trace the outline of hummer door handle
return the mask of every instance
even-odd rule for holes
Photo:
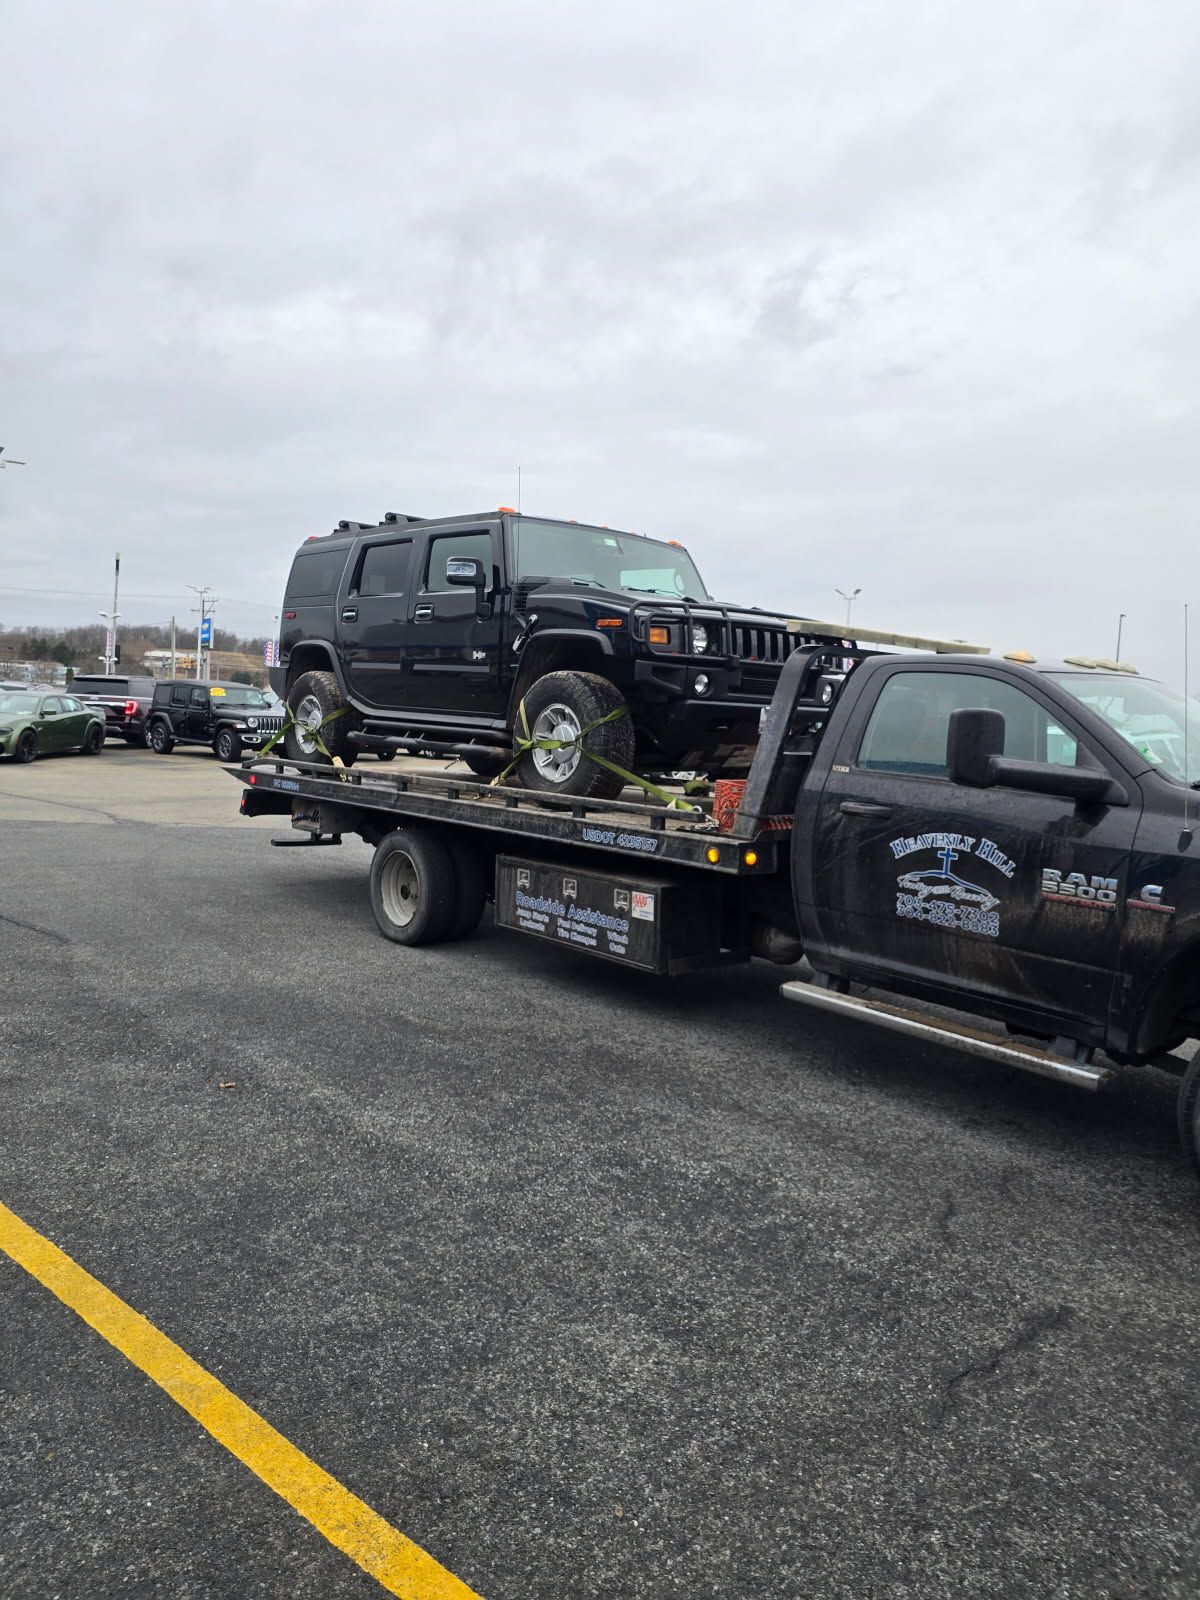
[[[432,620],[434,615],[434,609],[432,603],[428,604],[419,604],[415,609],[414,616],[415,620]]]
[[[843,815],[884,819],[891,816],[893,810],[891,806],[861,801],[845,800],[839,804],[839,810]]]
[[[342,609],[341,614],[342,621],[351,622],[357,620],[358,616],[358,610],[354,607],[347,607]]]

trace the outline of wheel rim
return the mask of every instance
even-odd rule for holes
[[[24,759],[29,759],[36,746],[36,738],[30,731],[26,731],[21,737],[19,741],[19,749],[21,754]]]
[[[406,853],[398,850],[387,858],[380,873],[380,896],[387,919],[397,926],[407,926],[413,919],[419,907],[420,897],[420,882],[414,863]]]
[[[223,732],[219,737],[218,742],[218,757],[223,761],[228,761],[232,759],[233,752],[231,736],[227,733]]]
[[[302,698],[293,713],[295,724],[296,741],[303,754],[310,755],[318,753],[317,739],[324,716],[322,705],[316,696],[310,694]]]
[[[541,778],[552,784],[563,784],[571,778],[583,758],[581,744],[582,727],[577,715],[570,707],[558,702],[546,707],[535,719],[531,734],[535,744],[543,740],[565,741],[561,747],[549,749],[534,748],[531,753],[535,769]]]
[[[156,724],[152,732],[151,739],[152,746],[156,751],[161,752],[165,746],[166,738],[165,730],[161,724]]]

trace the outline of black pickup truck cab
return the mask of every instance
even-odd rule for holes
[[[293,759],[321,759],[321,745],[348,763],[359,749],[424,750],[461,756],[482,776],[500,772],[528,739],[518,773],[523,786],[563,794],[615,794],[623,781],[586,754],[647,773],[696,768],[713,773],[745,770],[783,663],[797,642],[780,615],[713,601],[687,551],[680,545],[604,528],[521,516],[504,508],[483,515],[427,520],[390,514],[379,524],[342,523],[330,536],[307,539],[294,559],[283,604],[279,659],[270,681],[297,720],[286,736]]]
[[[857,665],[837,698],[796,795],[791,877],[798,928],[811,963],[831,981],[866,983],[984,1013],[1024,1030],[1104,1049],[1117,1060],[1147,1060],[1200,1032],[1200,813],[1192,786],[1200,781],[1200,741],[1187,742],[1184,698],[1152,680],[1102,664],[943,656],[933,660],[877,655]]]

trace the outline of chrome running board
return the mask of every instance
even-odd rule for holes
[[[841,993],[803,981],[791,981],[781,985],[781,994],[787,999],[830,1012],[853,1015],[884,1028],[926,1042],[957,1047],[967,1053],[1094,1091],[1102,1089],[1115,1075],[1112,1069],[1074,1061],[1031,1045],[1015,1043],[1004,1036],[978,1031],[947,1021],[931,1018],[928,1013]]]

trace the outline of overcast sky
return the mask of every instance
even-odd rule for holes
[[[525,509],[685,540],[717,596],[816,616],[839,615],[835,588],[861,587],[858,621],[1053,653],[1112,653],[1119,611],[1126,612],[1124,656],[1178,678],[1183,600],[1195,601],[1200,500],[1200,10],[1192,0],[887,3],[428,3],[0,3],[0,443],[30,465],[0,473],[0,623],[93,621],[120,549],[125,617],[158,621],[186,612],[189,583],[217,588],[219,626],[269,632],[295,544],[346,516],[375,520],[387,509],[438,515],[513,503],[520,465]]]

